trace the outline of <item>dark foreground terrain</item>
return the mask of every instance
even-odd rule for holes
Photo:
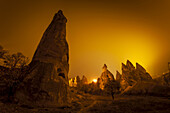
[[[112,101],[112,97],[111,96],[105,97],[107,96],[97,96],[86,94],[77,94],[72,101],[72,103],[68,106],[56,108],[34,108],[27,106],[19,106],[15,104],[6,104],[0,103],[0,112],[3,113],[76,113],[74,112],[83,113],[170,113],[170,99],[162,97],[142,96],[124,96],[116,95],[114,101]]]

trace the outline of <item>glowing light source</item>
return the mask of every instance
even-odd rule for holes
[[[93,79],[92,83],[93,82],[96,83],[97,81],[97,79]]]

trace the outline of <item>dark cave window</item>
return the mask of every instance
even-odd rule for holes
[[[58,67],[57,72],[61,72],[62,70],[63,69],[59,68]]]
[[[63,73],[59,73],[58,77],[59,76],[60,76],[64,78],[65,78],[65,74]]]

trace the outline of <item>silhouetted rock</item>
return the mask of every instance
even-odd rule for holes
[[[70,78],[69,81],[69,86],[72,87],[79,87],[79,88],[83,86],[81,85],[88,84],[87,78],[83,75],[82,79],[81,80],[79,76],[73,77],[75,78]]]
[[[152,80],[152,78],[149,73],[146,72],[146,71],[140,64],[136,63],[136,72],[139,77],[140,80],[146,80],[144,81]]]
[[[88,84],[87,78],[83,75],[81,82],[82,86],[84,84]]]
[[[105,83],[106,85],[108,81],[114,81],[115,80],[113,74],[107,69],[107,65],[105,63],[102,69],[103,69],[103,71],[99,80],[99,85],[102,90],[104,89],[105,85]]]
[[[78,76],[75,77],[76,87],[80,87],[81,83],[80,77]]]
[[[117,73],[117,76],[120,82],[121,88],[121,90],[125,90],[128,86],[132,86],[136,83],[140,81],[151,81],[152,79],[152,78],[149,73],[147,73],[145,69],[140,65],[137,63],[136,64],[136,70],[132,63],[128,60],[127,61],[126,65],[122,63],[122,75],[119,73]]]
[[[65,16],[63,14],[61,10],[55,14],[55,15],[51,23],[44,33],[42,38],[38,46],[31,62],[29,71],[26,76],[26,77],[21,85],[18,89],[16,93],[16,97],[21,105],[22,104],[37,106],[41,106],[41,107],[45,106],[49,107],[50,106],[58,106],[66,104],[68,101],[68,76],[69,66],[68,62],[69,58],[69,53],[68,45],[66,39],[66,24],[67,20]]]
[[[136,69],[135,68],[132,63],[128,60],[127,61],[126,65],[128,69],[128,70],[132,71]]]

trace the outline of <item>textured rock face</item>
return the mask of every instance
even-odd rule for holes
[[[105,86],[105,84],[107,84],[109,80],[112,81],[114,81],[115,80],[113,75],[107,68],[106,64],[104,64],[103,69],[103,71],[99,80],[99,87],[103,90]]]
[[[137,63],[136,64],[136,72],[139,77],[140,80],[146,80],[144,81],[151,80],[152,80],[152,78],[149,73],[147,73],[145,69],[140,65]]]
[[[23,80],[23,84],[18,89],[16,93],[16,97],[19,101],[21,104],[25,104],[39,106],[58,106],[66,104],[68,101],[68,74],[69,68],[68,59],[69,61],[68,45],[66,41],[66,24],[67,20],[65,16],[63,14],[61,10],[55,14],[55,15],[51,23],[44,33],[42,38],[37,48],[31,63],[30,62],[30,67],[29,71],[26,76],[27,77]]]
[[[119,73],[117,73],[117,77],[119,77],[115,79],[119,79],[121,87],[121,90],[123,90],[127,88],[128,86],[132,86],[138,82],[141,81],[148,81],[152,80],[152,78],[146,71],[142,66],[137,63],[136,64],[136,70],[132,63],[128,60],[127,61],[126,65],[122,63],[122,75]]]
[[[165,73],[159,77],[156,78],[151,81],[142,80],[137,82],[137,83],[132,86],[128,86],[122,93],[124,94],[133,95],[146,95],[159,96],[163,96],[170,97],[170,73]],[[142,69],[144,73],[145,72],[145,68],[144,70],[143,67],[139,69],[142,71]]]

